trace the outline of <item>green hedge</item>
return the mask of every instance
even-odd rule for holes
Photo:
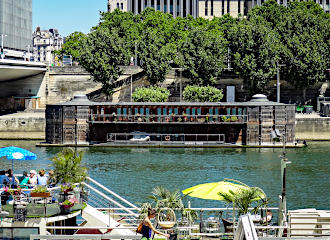
[[[222,89],[218,89],[214,87],[208,86],[202,87],[193,85],[193,86],[186,86],[183,92],[183,97],[185,101],[192,102],[220,102],[223,97],[223,93]]]
[[[155,86],[152,86],[148,88],[146,87],[137,88],[132,95],[133,101],[136,102],[165,102],[167,101],[170,94],[170,93],[167,89]]]

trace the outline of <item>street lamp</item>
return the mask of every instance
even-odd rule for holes
[[[5,34],[1,34],[1,47],[3,50],[4,46],[4,37],[5,37],[9,36]]]
[[[277,102],[280,103],[280,70],[279,68],[283,66],[285,66],[285,64],[280,64],[277,62],[276,62],[277,78]]]
[[[271,137],[274,141],[278,141],[282,138],[283,147],[283,151],[281,157],[280,155],[281,161],[281,178],[282,186],[281,197],[280,195],[281,200],[279,208],[279,215],[278,219],[279,221],[279,226],[282,225],[283,221],[286,216],[287,209],[286,206],[286,165],[291,163],[286,156],[286,138],[285,133],[281,134],[279,130],[277,129],[271,131]]]

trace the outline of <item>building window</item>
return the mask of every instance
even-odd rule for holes
[[[329,0],[326,0],[326,5],[329,5]],[[328,10],[328,12],[329,12],[329,11]]]
[[[323,0],[319,0],[319,4],[322,5],[323,4]]]
[[[123,10],[123,3],[121,3],[121,10]]]
[[[242,13],[241,12],[241,2],[242,1],[238,0],[238,14]]]
[[[157,8],[155,9],[160,10],[160,9],[161,5],[160,7],[161,3],[160,0],[157,0]]]
[[[230,13],[230,0],[227,0],[227,13]]]
[[[214,1],[215,0],[211,0],[211,13],[210,13],[212,17],[214,13],[213,14]]]
[[[224,12],[224,6],[225,2],[226,1],[222,0],[222,15],[226,14]]]
[[[208,0],[205,0],[205,16],[208,16]]]
[[[117,9],[121,8],[120,7],[118,1],[117,4]]]

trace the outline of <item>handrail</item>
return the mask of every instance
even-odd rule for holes
[[[77,234],[75,235],[30,235],[30,240],[45,239],[67,240],[82,239],[96,240],[109,239],[141,239],[141,236],[139,235],[110,235],[102,234],[98,235],[92,234]]]
[[[106,195],[95,188],[84,182],[81,184],[83,184],[87,187],[94,191],[101,196],[107,200],[122,208],[129,213],[133,214],[132,215],[137,217],[139,215],[135,213],[134,213],[130,210],[127,209],[122,205],[111,198],[107,196]]]
[[[112,191],[110,189],[99,183],[93,179],[89,177],[87,177],[87,181],[88,180],[101,188],[105,191],[111,194],[129,205],[134,208],[137,208],[137,206],[136,206],[119,195]],[[126,207],[125,209],[127,209]]]

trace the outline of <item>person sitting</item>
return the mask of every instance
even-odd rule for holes
[[[31,170],[30,172],[29,181],[28,179],[28,184],[33,187],[36,185],[37,185],[38,181],[37,180],[37,172],[35,170]]]
[[[271,222],[272,218],[272,214],[271,210],[267,209],[266,216],[262,218],[262,224],[269,224]]]
[[[8,169],[7,174],[8,174],[9,182],[9,186],[12,188],[17,188],[18,184],[19,184],[19,180],[13,175],[13,171],[12,169]]]
[[[10,180],[9,179],[7,175],[6,176],[6,171],[0,171],[0,187],[2,188],[9,185]]]
[[[47,184],[49,188],[51,188],[55,187],[56,183],[56,178],[54,174],[54,171],[52,170],[51,169],[48,173],[49,177],[48,175]]]
[[[28,184],[29,179],[27,171],[23,171],[23,175],[20,181],[20,187],[23,188],[28,188],[27,184]]]
[[[39,175],[37,177],[37,184],[39,185],[46,186],[47,184],[47,176],[45,176],[45,169],[44,171],[43,169],[39,171]]]

